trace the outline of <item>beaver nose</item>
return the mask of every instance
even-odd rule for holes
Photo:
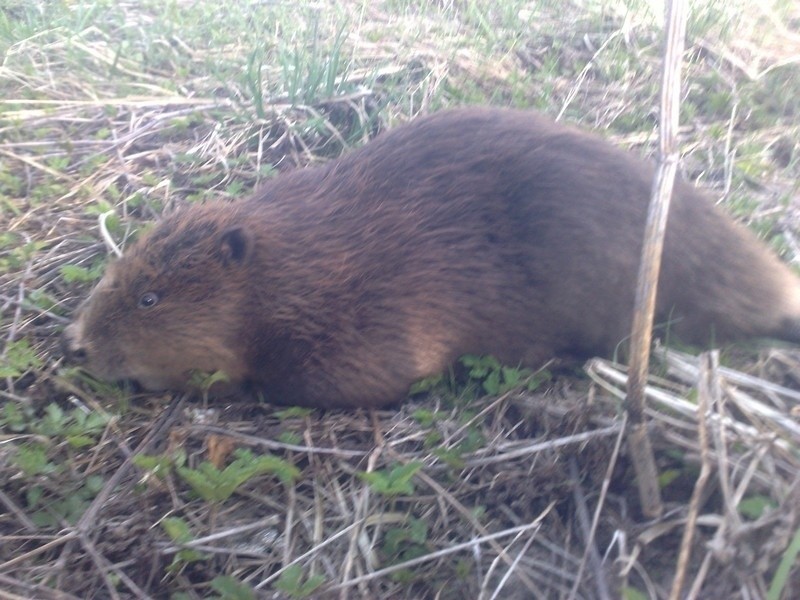
[[[75,339],[73,331],[71,327],[67,327],[64,332],[61,339],[61,349],[68,361],[77,364],[83,364],[87,361],[88,355],[86,348],[83,346]]]

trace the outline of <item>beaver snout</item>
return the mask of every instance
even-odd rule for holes
[[[65,329],[61,338],[61,348],[63,353],[69,362],[79,365],[85,364],[88,359],[88,352],[85,346],[79,341],[75,328],[75,324],[71,324]]]

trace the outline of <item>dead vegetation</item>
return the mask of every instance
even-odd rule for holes
[[[685,566],[684,598],[792,598],[799,591],[800,355],[793,350],[733,351],[722,356],[739,370],[719,368],[715,359],[663,351],[649,382],[650,418],[668,513],[655,523],[638,514],[618,403],[626,372],[616,364],[592,360],[585,375],[563,372],[538,384],[487,395],[481,381],[441,387],[388,412],[285,411],[233,399],[223,404],[173,396],[141,396],[88,381],[62,363],[58,333],[107,260],[97,216],[117,244],[125,245],[141,225],[182,202],[241,197],[264,176],[327,159],[416,113],[469,102],[529,106],[602,130],[635,151],[653,150],[659,55],[657,22],[646,11],[580,3],[371,3],[305,7],[237,5],[224,15],[211,3],[160,10],[146,3],[93,4],[92,26],[68,8],[63,19],[2,40],[0,77],[0,327],[3,343],[0,355],[0,598],[303,598],[667,598],[680,562]],[[799,13],[780,5],[773,11],[751,7],[736,14],[699,10],[690,26],[682,134],[687,154],[682,167],[777,245],[789,261],[798,261]],[[36,4],[10,3],[5,20],[37,20]],[[244,481],[225,499],[213,494],[231,483],[220,472],[241,465]],[[245,474],[262,455],[281,458],[283,467]],[[263,45],[224,32],[262,29]],[[186,470],[206,473],[212,491],[191,482]]]

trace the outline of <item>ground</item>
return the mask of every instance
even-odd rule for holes
[[[533,108],[597,132],[640,155],[656,154],[663,8],[648,2],[396,1],[321,3],[0,0],[0,376],[0,592],[26,598],[667,598],[683,559],[683,595],[701,598],[791,598],[800,595],[800,424],[800,354],[790,348],[725,348],[719,360],[657,349],[647,401],[666,517],[648,521],[640,512],[623,430],[624,368],[598,359],[575,371],[503,369],[487,360],[454,370],[453,375],[389,412],[284,410],[234,397],[224,402],[167,394],[141,394],[91,380],[64,361],[58,338],[74,309],[101,274],[110,254],[104,236],[124,248],[144,224],[181,203],[244,197],[263,178],[330,159],[419,114],[470,103]],[[695,181],[795,265],[800,259],[800,10],[795,2],[753,3],[710,0],[693,4],[688,29],[681,114],[682,177]]]

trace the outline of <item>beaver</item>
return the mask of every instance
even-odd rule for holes
[[[246,199],[231,203],[214,202],[182,208],[159,222],[109,268],[64,334],[67,353],[95,376],[110,380],[133,379],[148,389],[186,388],[191,371],[225,372],[231,385],[258,389],[270,402],[325,407],[378,407],[403,399],[414,381],[441,372],[461,354],[492,354],[505,364],[537,366],[555,355],[570,359],[611,353],[629,333],[653,167],[597,137],[525,110],[471,108],[442,111],[392,130],[332,162],[279,175]],[[734,222],[692,186],[677,181],[667,229],[657,304],[657,319],[682,341],[700,345],[746,337],[769,336],[800,343],[800,279],[747,230]]]

